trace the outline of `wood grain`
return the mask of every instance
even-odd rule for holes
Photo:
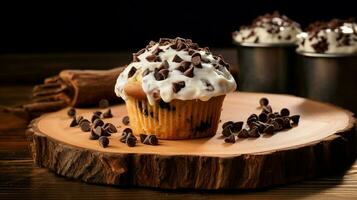
[[[289,107],[292,113],[298,113],[302,115],[302,121],[297,128],[268,137],[261,137],[255,140],[243,140],[233,145],[223,144],[222,140],[217,137],[206,139],[179,141],[162,141],[158,147],[142,145],[134,148],[130,148],[118,142],[118,136],[112,138],[110,148],[101,149],[95,141],[88,141],[88,135],[77,130],[67,128],[70,119],[66,118],[64,110],[43,117],[33,122],[28,134],[32,137],[32,152],[36,164],[48,168],[60,175],[81,180],[90,183],[95,183],[115,185],[129,185],[154,187],[172,189],[185,188],[208,189],[242,189],[263,188],[293,182],[342,170],[354,159],[356,148],[356,135],[354,129],[355,121],[350,112],[336,107],[300,98],[290,96],[248,93],[227,95],[226,101],[223,107],[222,120],[242,120],[253,112],[257,112],[256,105],[260,97],[267,96],[271,101],[274,109],[280,109],[284,106]],[[113,107],[116,118],[110,119],[117,124],[125,113],[124,106]],[[80,113],[88,117],[92,110],[80,110]]]

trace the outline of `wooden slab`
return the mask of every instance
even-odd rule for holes
[[[219,133],[213,138],[190,140],[160,140],[160,146],[144,145],[140,143],[136,147],[131,148],[119,142],[118,138],[125,127],[121,122],[122,116],[126,115],[125,105],[113,106],[114,118],[105,120],[118,126],[120,134],[113,134],[110,138],[110,144],[108,148],[102,148],[98,145],[98,141],[88,140],[89,133],[83,133],[77,128],[72,128],[68,126],[71,120],[66,114],[67,109],[45,115],[33,121],[28,132],[30,136],[33,157],[37,165],[48,168],[58,174],[66,177],[78,179],[90,183],[117,185],[129,185],[155,187],[171,189],[180,188],[211,189],[247,189],[267,187],[287,183],[330,173],[345,168],[356,156],[356,142],[355,121],[351,112],[334,106],[292,96],[256,93],[245,93],[241,92],[227,95],[224,104],[221,118],[223,122],[228,120],[243,121],[252,113],[259,113],[258,102],[261,97],[268,97],[274,110],[278,111],[284,107],[288,107],[292,114],[301,114],[301,120],[299,126],[287,131],[280,132],[271,136],[262,136],[258,138],[240,139],[234,144],[225,144]],[[89,119],[94,109],[78,109],[80,114]]]

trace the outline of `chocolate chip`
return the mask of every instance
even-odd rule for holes
[[[100,116],[95,114],[93,114],[91,118],[91,122],[93,123],[96,119],[100,119]]]
[[[154,76],[157,81],[160,81],[166,79],[168,75],[169,71],[168,69],[160,69],[162,70],[155,69]]]
[[[274,126],[272,125],[268,125],[264,130],[263,132],[270,135],[274,133]]]
[[[198,68],[202,68],[201,61],[201,57],[200,53],[194,53],[192,56],[191,61],[194,66]]]
[[[95,140],[99,139],[100,135],[98,135],[95,133],[95,129],[93,128],[92,127],[91,132],[89,139],[91,140]]]
[[[98,119],[95,119],[93,123],[93,127],[96,128],[98,126],[103,126],[104,124],[104,123],[101,119],[97,118]]]
[[[183,61],[183,59],[176,54],[173,59],[172,62],[174,62],[179,63]]]
[[[110,107],[109,106],[109,101],[106,99],[101,99],[99,102],[99,107],[103,109],[104,108]]]
[[[205,91],[206,90],[207,91],[214,91],[214,87],[213,86],[209,81],[205,79],[201,79],[201,80],[206,87]]]
[[[128,78],[132,77],[136,72],[138,70],[134,67],[131,67],[131,68],[128,73]]]
[[[78,116],[76,119],[77,124],[78,124],[85,118],[82,116]]]
[[[130,122],[129,117],[130,116],[124,116],[122,119],[122,123],[125,125],[129,125]]]
[[[225,143],[235,143],[235,137],[232,133],[232,135],[230,135],[224,139]]]
[[[282,125],[281,125],[277,122],[275,120],[273,121],[272,121],[271,125],[273,125],[274,129],[274,131],[278,131],[282,130],[283,126],[282,128]]]
[[[157,47],[152,53],[152,54],[157,55],[161,52],[163,52],[163,50],[161,48]]]
[[[141,143],[143,143],[147,136],[146,134],[140,134],[139,137],[140,135],[140,139]]]
[[[189,68],[191,64],[191,62],[187,61],[182,61],[178,67],[175,69],[181,71],[183,74],[188,68],[189,70]]]
[[[77,121],[75,117],[74,116],[70,124],[70,127],[74,127],[78,125]]]
[[[158,140],[156,136],[157,135],[150,135],[148,136],[150,144],[153,145],[158,145]]]
[[[140,59],[139,59],[137,54],[135,53],[132,54],[133,60],[131,61],[136,62],[140,62]]]
[[[287,108],[283,108],[280,112],[280,115],[284,117],[287,116],[291,115],[290,114],[290,112]]]
[[[130,147],[134,147],[136,144],[136,140],[132,137],[127,137],[126,140],[126,144]]]
[[[178,81],[180,82],[176,82],[172,83],[173,91],[174,93],[178,93],[181,89],[185,87],[185,81]]]
[[[267,114],[272,113],[273,112],[271,106],[269,105],[265,106],[263,106],[263,108],[262,112],[266,113]]]
[[[279,118],[275,118],[274,121],[278,123],[279,125],[283,126],[284,122],[283,118],[277,117]]]
[[[231,130],[233,133],[237,133],[242,129],[244,122],[242,121],[237,121],[239,122],[234,122],[232,125]]]
[[[224,123],[223,122],[222,129],[223,129],[227,127],[228,126],[232,126],[234,122],[232,121],[228,121]]]
[[[98,129],[100,128],[101,134],[101,136],[111,136],[111,134],[108,130],[108,128],[104,129],[103,127],[98,127],[95,129],[99,128]]]
[[[301,115],[294,115],[290,117],[291,121],[292,121],[293,125],[298,125],[299,124],[300,116]]]
[[[91,129],[91,134],[92,132],[96,135],[99,136],[103,136],[102,133],[103,132],[103,128],[99,126],[96,127]]]
[[[109,139],[107,137],[103,136],[102,135],[99,139],[99,143],[101,147],[105,148],[108,147],[109,143]]]
[[[188,68],[184,73],[185,76],[192,78],[194,75],[194,67],[192,66]]]
[[[70,117],[74,117],[76,114],[76,110],[74,108],[70,108],[67,112],[67,115]]]
[[[274,113],[270,113],[267,115],[268,119],[274,119],[276,117]]]
[[[264,97],[260,99],[259,102],[259,103],[261,107],[268,106],[269,102],[270,101],[266,98]]]
[[[266,113],[263,113],[259,114],[259,118],[258,116],[259,121],[263,122],[263,123],[267,122],[268,118],[268,115]]]
[[[283,128],[288,129],[292,128],[292,126],[290,122],[290,118],[286,117],[284,117],[283,120]]]
[[[248,138],[249,137],[249,133],[248,130],[244,129],[242,129],[238,134],[238,138]]]
[[[159,71],[163,69],[168,69],[169,67],[169,62],[168,64],[167,60],[166,60],[162,62],[159,67]]]
[[[151,72],[148,68],[144,70],[142,74],[143,77],[149,74],[150,72],[151,74]]]
[[[132,129],[130,128],[125,128],[123,131],[123,135],[125,133],[126,134],[133,133]]]
[[[91,126],[89,121],[87,120],[82,120],[79,125],[81,130],[84,132],[89,132],[91,130]]]
[[[119,139],[120,142],[125,143],[126,143],[127,136],[130,134],[128,133],[123,132],[120,138]]]
[[[258,116],[255,114],[253,114],[249,116],[247,120],[247,124],[249,125],[253,122],[259,121],[258,120]]]
[[[113,116],[110,108],[105,112],[103,114],[103,118],[112,118]]]
[[[113,124],[109,123],[107,123],[105,127],[105,129],[107,132],[112,134],[113,133],[117,133],[117,129],[116,128]]]
[[[226,126],[222,131],[222,135],[226,137],[230,136],[231,134],[232,136],[232,133],[231,129],[232,125],[228,126]]]
[[[159,60],[158,59],[158,57],[156,55],[152,54],[150,56],[149,54],[146,58],[147,61],[152,62]]]
[[[258,129],[259,128],[255,127],[249,130],[249,137],[257,138],[260,137],[260,133],[259,135]]]
[[[101,116],[102,112],[100,111],[96,111],[92,113],[95,115]]]

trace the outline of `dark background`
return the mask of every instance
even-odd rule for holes
[[[277,10],[297,21],[305,28],[308,23],[318,20],[326,20],[336,17],[340,18],[355,17],[356,11],[352,1],[342,0],[332,2],[324,1],[317,1],[267,0],[260,0],[238,1],[231,0],[205,1],[184,0],[178,1],[125,1],[110,4],[102,2],[77,4],[69,3],[55,3],[34,5],[33,2],[27,3],[16,2],[12,5],[0,5],[0,53],[4,54],[11,53],[51,53],[74,52],[96,52],[131,51],[139,49],[151,40],[156,40],[161,37],[174,37],[179,36],[192,39],[202,46],[219,47],[232,47],[231,38],[231,32],[238,29],[242,25],[249,24],[256,16]]]

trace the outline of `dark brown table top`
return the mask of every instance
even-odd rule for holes
[[[58,176],[46,169],[37,167],[33,163],[29,150],[24,128],[5,131],[0,131],[0,199],[95,199],[99,200],[110,199],[204,199],[236,199],[240,198],[245,199],[303,199],[357,199],[357,162],[344,172],[326,177],[322,177],[291,184],[263,190],[243,191],[204,191],[182,190],[178,191],[168,190],[162,190],[150,188],[138,188],[130,187],[126,188],[98,185],[92,185]],[[17,105],[27,102],[31,93],[32,85],[8,85],[0,84],[0,105]]]

